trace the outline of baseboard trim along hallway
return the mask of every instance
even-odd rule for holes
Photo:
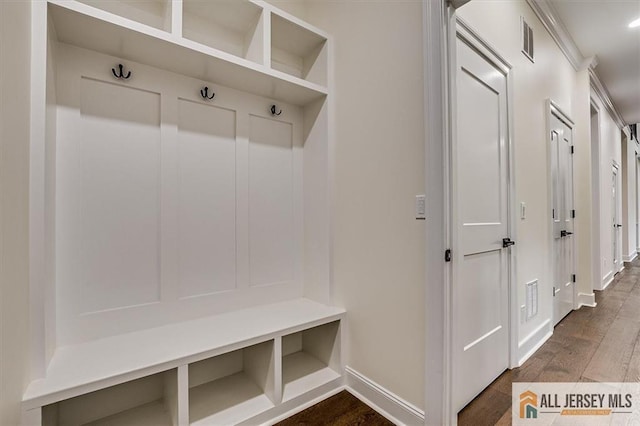
[[[553,327],[550,319],[548,319],[533,331],[518,344],[518,367],[522,365],[528,359],[550,338],[553,333]]]
[[[578,309],[583,306],[595,308],[597,304],[595,300],[595,293],[591,292],[593,293],[578,293],[577,298],[578,296]]]
[[[345,369],[345,374],[347,389],[355,396],[370,406],[375,410],[396,424],[401,425],[409,425],[424,424],[425,420],[425,413],[417,407],[386,389],[348,366]]]
[[[604,290],[613,282],[615,274],[611,270],[610,272],[606,274],[602,281],[601,286],[601,288],[597,289],[598,288],[594,288],[594,290]]]

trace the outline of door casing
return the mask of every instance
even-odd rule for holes
[[[624,269],[624,264],[622,260],[622,243],[621,228],[617,228],[615,224],[621,224],[622,220],[621,215],[621,185],[621,167],[614,159],[612,162],[612,173],[616,180],[613,183],[615,190],[615,197],[612,201],[612,208],[611,212],[612,216],[612,243],[613,249],[612,266],[613,276]]]

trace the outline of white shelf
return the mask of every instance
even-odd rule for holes
[[[94,422],[87,423],[85,426],[168,426],[173,426],[169,413],[162,402],[158,401],[140,406],[105,418]]]
[[[58,348],[49,365],[45,379],[32,381],[24,395],[23,400],[27,409],[45,405],[179,366],[188,363],[194,362],[271,339],[279,335],[287,334],[341,319],[345,311],[341,308],[327,306],[305,299],[298,299],[290,301],[246,309],[224,314],[97,340],[82,344]]]
[[[266,66],[238,57],[234,55],[157,29],[77,2],[66,2],[62,0],[49,0],[49,8],[59,42],[65,43],[92,50],[126,60],[130,60],[177,73],[274,99],[298,105],[305,105],[328,94],[326,87],[283,73],[274,72]]]
[[[165,31],[171,31],[171,0],[77,0],[77,1],[122,17]]]
[[[277,14],[273,13],[271,20],[271,68],[305,80],[320,84],[327,84],[327,53],[326,44],[327,38]]]
[[[275,406],[264,393],[262,389],[243,372],[240,372],[190,389],[189,397],[190,403],[190,425],[222,425],[237,424]]]
[[[282,338],[282,360],[283,382],[283,401],[287,401],[299,396],[341,377],[339,371],[341,367],[340,356],[340,322],[330,322],[325,324],[303,330],[297,333],[287,335]]]
[[[261,20],[262,8],[252,3],[242,0],[217,0],[213,2],[207,2],[200,0],[183,0],[183,37],[258,63],[263,63],[264,55],[264,47],[263,26]]]
[[[283,401],[287,401],[339,378],[340,374],[335,371],[319,360],[307,353],[302,351],[288,355],[283,358]]]

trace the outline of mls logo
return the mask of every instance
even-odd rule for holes
[[[537,396],[534,392],[526,391],[520,394],[520,403],[519,418],[537,418]]]

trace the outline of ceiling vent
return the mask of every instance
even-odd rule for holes
[[[522,38],[522,53],[532,62],[534,62],[534,43],[533,32],[531,28],[523,18],[521,18]]]

